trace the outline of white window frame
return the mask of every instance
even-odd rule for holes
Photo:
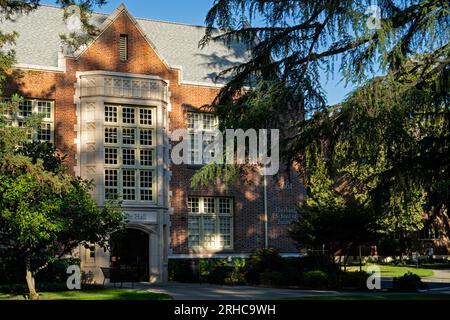
[[[106,170],[117,170],[117,180],[118,178],[117,195],[122,198],[124,189],[130,189],[124,186],[123,175],[124,170],[133,170],[135,173],[135,184],[134,188],[135,196],[135,200],[127,200],[123,199],[124,204],[150,203],[154,204],[157,203],[157,181],[156,177],[157,173],[156,166],[156,136],[157,132],[156,127],[156,107],[152,106],[126,105],[118,105],[105,103],[105,119],[103,133],[104,151],[109,148],[114,148],[118,150],[118,159],[117,164],[106,164],[105,157],[103,158],[105,179],[106,177]],[[146,172],[150,171],[152,176],[151,187],[151,194],[152,200],[141,200],[141,172]],[[140,134],[141,130],[152,130],[152,145],[140,145]],[[123,123],[123,108],[133,108],[135,117],[134,124],[127,123]],[[141,125],[140,116],[140,109],[146,109],[151,111],[152,122],[148,125]],[[134,129],[134,144],[123,144],[123,129]],[[106,122],[106,107],[113,107],[117,108],[117,122]],[[152,157],[152,161],[151,166],[144,166],[141,162],[141,150],[150,150]],[[124,150],[134,150],[135,156],[135,161],[134,165],[124,164]],[[116,143],[111,143],[107,142],[105,133],[108,128],[116,128],[117,132]],[[108,199],[105,185],[104,199]]]
[[[39,114],[39,109],[38,105],[40,102],[49,103],[50,105],[50,117],[45,116],[41,121],[41,125],[49,126],[50,132],[50,140],[42,139],[38,139],[39,133],[39,127],[31,133],[29,137],[30,141],[45,142],[49,142],[54,144],[55,139],[54,138],[54,120],[55,104],[53,100],[37,99],[29,98],[31,99],[24,99],[23,103],[24,102],[31,102],[31,114]],[[20,127],[20,123],[26,122],[28,117],[20,115],[20,105],[19,109],[16,115],[12,116],[13,115],[7,115],[6,117],[12,127]]]
[[[234,205],[233,198],[225,197],[201,196],[188,196],[187,201],[188,213],[188,248],[195,250],[210,249],[229,250],[233,250],[234,246]],[[221,245],[222,234],[220,228],[220,217],[225,217],[230,219],[230,231],[229,233],[230,241],[229,245]],[[205,232],[205,218],[212,218],[214,223],[213,244],[207,244],[205,240],[206,237]],[[199,223],[198,244],[192,244],[189,239],[192,234],[189,227],[189,223],[193,218],[198,219]],[[220,199],[227,199],[230,204],[230,213],[223,213],[219,212],[219,207]],[[212,213],[205,212],[205,199],[213,199],[214,203],[214,212]],[[199,207],[199,212],[191,212],[189,205],[190,199],[198,199]]]
[[[187,126],[190,137],[188,141],[189,151],[189,158],[190,164],[199,165],[205,164],[215,156],[213,154],[214,150],[209,151],[211,152],[210,159],[205,159],[203,153],[205,149],[205,146],[210,144],[212,140],[215,135],[215,132],[218,128],[218,117],[213,114],[209,113],[201,112],[187,112]],[[212,118],[213,124],[209,129],[204,126],[205,119],[208,117]],[[200,150],[196,150],[201,146],[193,146],[199,143],[199,134],[201,134],[202,140],[202,145]],[[189,127],[190,117],[194,117],[194,128]],[[199,161],[200,155],[202,156],[202,162]]]

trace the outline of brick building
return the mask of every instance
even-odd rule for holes
[[[70,33],[63,19],[64,10],[56,7],[42,6],[28,15],[20,16],[13,22],[2,22],[2,32],[18,31],[19,35],[16,45],[16,79],[9,83],[8,91],[21,93],[27,99],[20,107],[19,118],[12,125],[20,125],[20,120],[34,112],[46,113],[45,121],[35,135],[35,139],[51,141],[67,156],[67,168],[75,175],[94,180],[96,188],[92,193],[101,207],[108,197],[120,196],[129,221],[126,235],[114,244],[110,253],[93,246],[80,248],[79,253],[84,271],[91,274],[95,282],[103,280],[99,267],[119,263],[139,266],[142,279],[154,282],[167,280],[167,260],[181,258],[242,256],[267,245],[287,254],[296,253],[296,248],[287,235],[287,226],[297,215],[296,207],[305,195],[302,182],[295,172],[290,178],[283,174],[267,178],[266,193],[263,186],[263,177],[258,174],[250,174],[234,184],[226,187],[214,182],[208,188],[190,189],[190,178],[200,166],[186,165],[173,165],[170,160],[171,145],[177,142],[169,139],[171,130],[182,128],[197,131],[209,131],[218,123],[214,116],[203,111],[202,106],[211,103],[226,79],[214,80],[220,71],[245,59],[246,46],[236,43],[229,46],[216,42],[200,50],[197,44],[204,34],[203,27],[134,18],[122,4],[111,15],[93,14],[92,21],[100,30],[99,36],[87,45],[72,51],[61,45],[60,35]]]

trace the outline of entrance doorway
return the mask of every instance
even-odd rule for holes
[[[124,273],[128,274],[127,278],[131,277],[135,281],[149,281],[149,234],[139,230],[130,228],[120,232],[116,233],[111,236],[111,267],[115,270],[120,270],[120,272],[113,272],[112,277],[119,274],[123,275]]]

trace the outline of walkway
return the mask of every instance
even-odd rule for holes
[[[345,292],[331,291],[309,290],[269,288],[242,286],[224,286],[208,284],[184,283],[171,282],[164,284],[152,284],[141,282],[143,283],[136,283],[134,287],[138,290],[146,290],[168,294],[176,300],[247,300],[284,299],[304,297],[341,295],[349,295],[356,294],[358,295],[371,294],[370,292]],[[429,285],[429,289],[422,292],[450,294],[450,270],[433,270],[433,276],[421,278]],[[388,289],[392,287],[392,277],[382,277],[382,289]],[[130,286],[124,285],[124,289]]]
[[[324,295],[328,296],[342,294],[335,291],[298,290],[292,289],[282,289],[266,288],[243,286],[225,286],[206,284],[199,284],[177,283],[174,282],[160,285],[144,283],[139,283],[135,285],[135,289],[142,290],[147,290],[169,294],[176,300],[248,300],[271,299],[280,299]]]

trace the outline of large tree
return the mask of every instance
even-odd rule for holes
[[[287,164],[298,161],[307,177],[307,184],[312,184],[311,178],[319,168],[320,161],[325,161],[330,177],[334,182],[331,188],[335,190],[345,181],[345,193],[349,194],[362,205],[370,206],[377,212],[376,221],[379,231],[390,232],[396,229],[414,230],[421,227],[421,213],[427,205],[435,212],[445,212],[449,202],[449,129],[450,122],[448,97],[449,43],[449,5],[447,1],[426,0],[378,1],[379,19],[371,20],[371,1],[229,0],[216,0],[206,19],[208,29],[202,43],[214,40],[241,41],[251,44],[248,62],[224,71],[231,74],[232,80],[221,91],[213,105],[220,118],[223,127],[260,128],[280,128],[283,141],[281,148]],[[320,80],[321,68],[327,76],[338,75],[343,81],[352,82],[358,87],[340,106],[328,107]],[[208,165],[195,176],[195,181],[203,181],[219,170]],[[220,27],[224,32],[216,33],[213,27]],[[312,189],[308,188],[310,197],[316,197]]]
[[[17,94],[11,94],[5,99],[3,89],[6,81],[14,81],[12,70],[15,59],[14,49],[5,50],[5,46],[13,46],[18,33],[5,34],[0,31],[0,83],[0,245],[24,261],[26,280],[32,300],[38,297],[35,285],[36,275],[53,260],[71,252],[79,245],[88,241],[106,247],[109,235],[123,227],[124,216],[118,205],[113,202],[100,209],[90,194],[92,183],[72,176],[66,173],[62,157],[58,156],[55,148],[49,144],[27,143],[28,131],[36,129],[42,119],[41,115],[34,115],[29,117],[23,127],[12,127],[9,122],[17,116],[20,103],[24,100]],[[25,14],[37,8],[39,0],[24,1],[0,0],[0,20],[13,19],[19,14]],[[88,21],[88,12],[96,5],[104,4],[105,0],[83,0],[78,3],[81,9],[81,17],[87,31],[91,30]],[[76,3],[72,1],[60,0],[58,1],[64,8]]]

